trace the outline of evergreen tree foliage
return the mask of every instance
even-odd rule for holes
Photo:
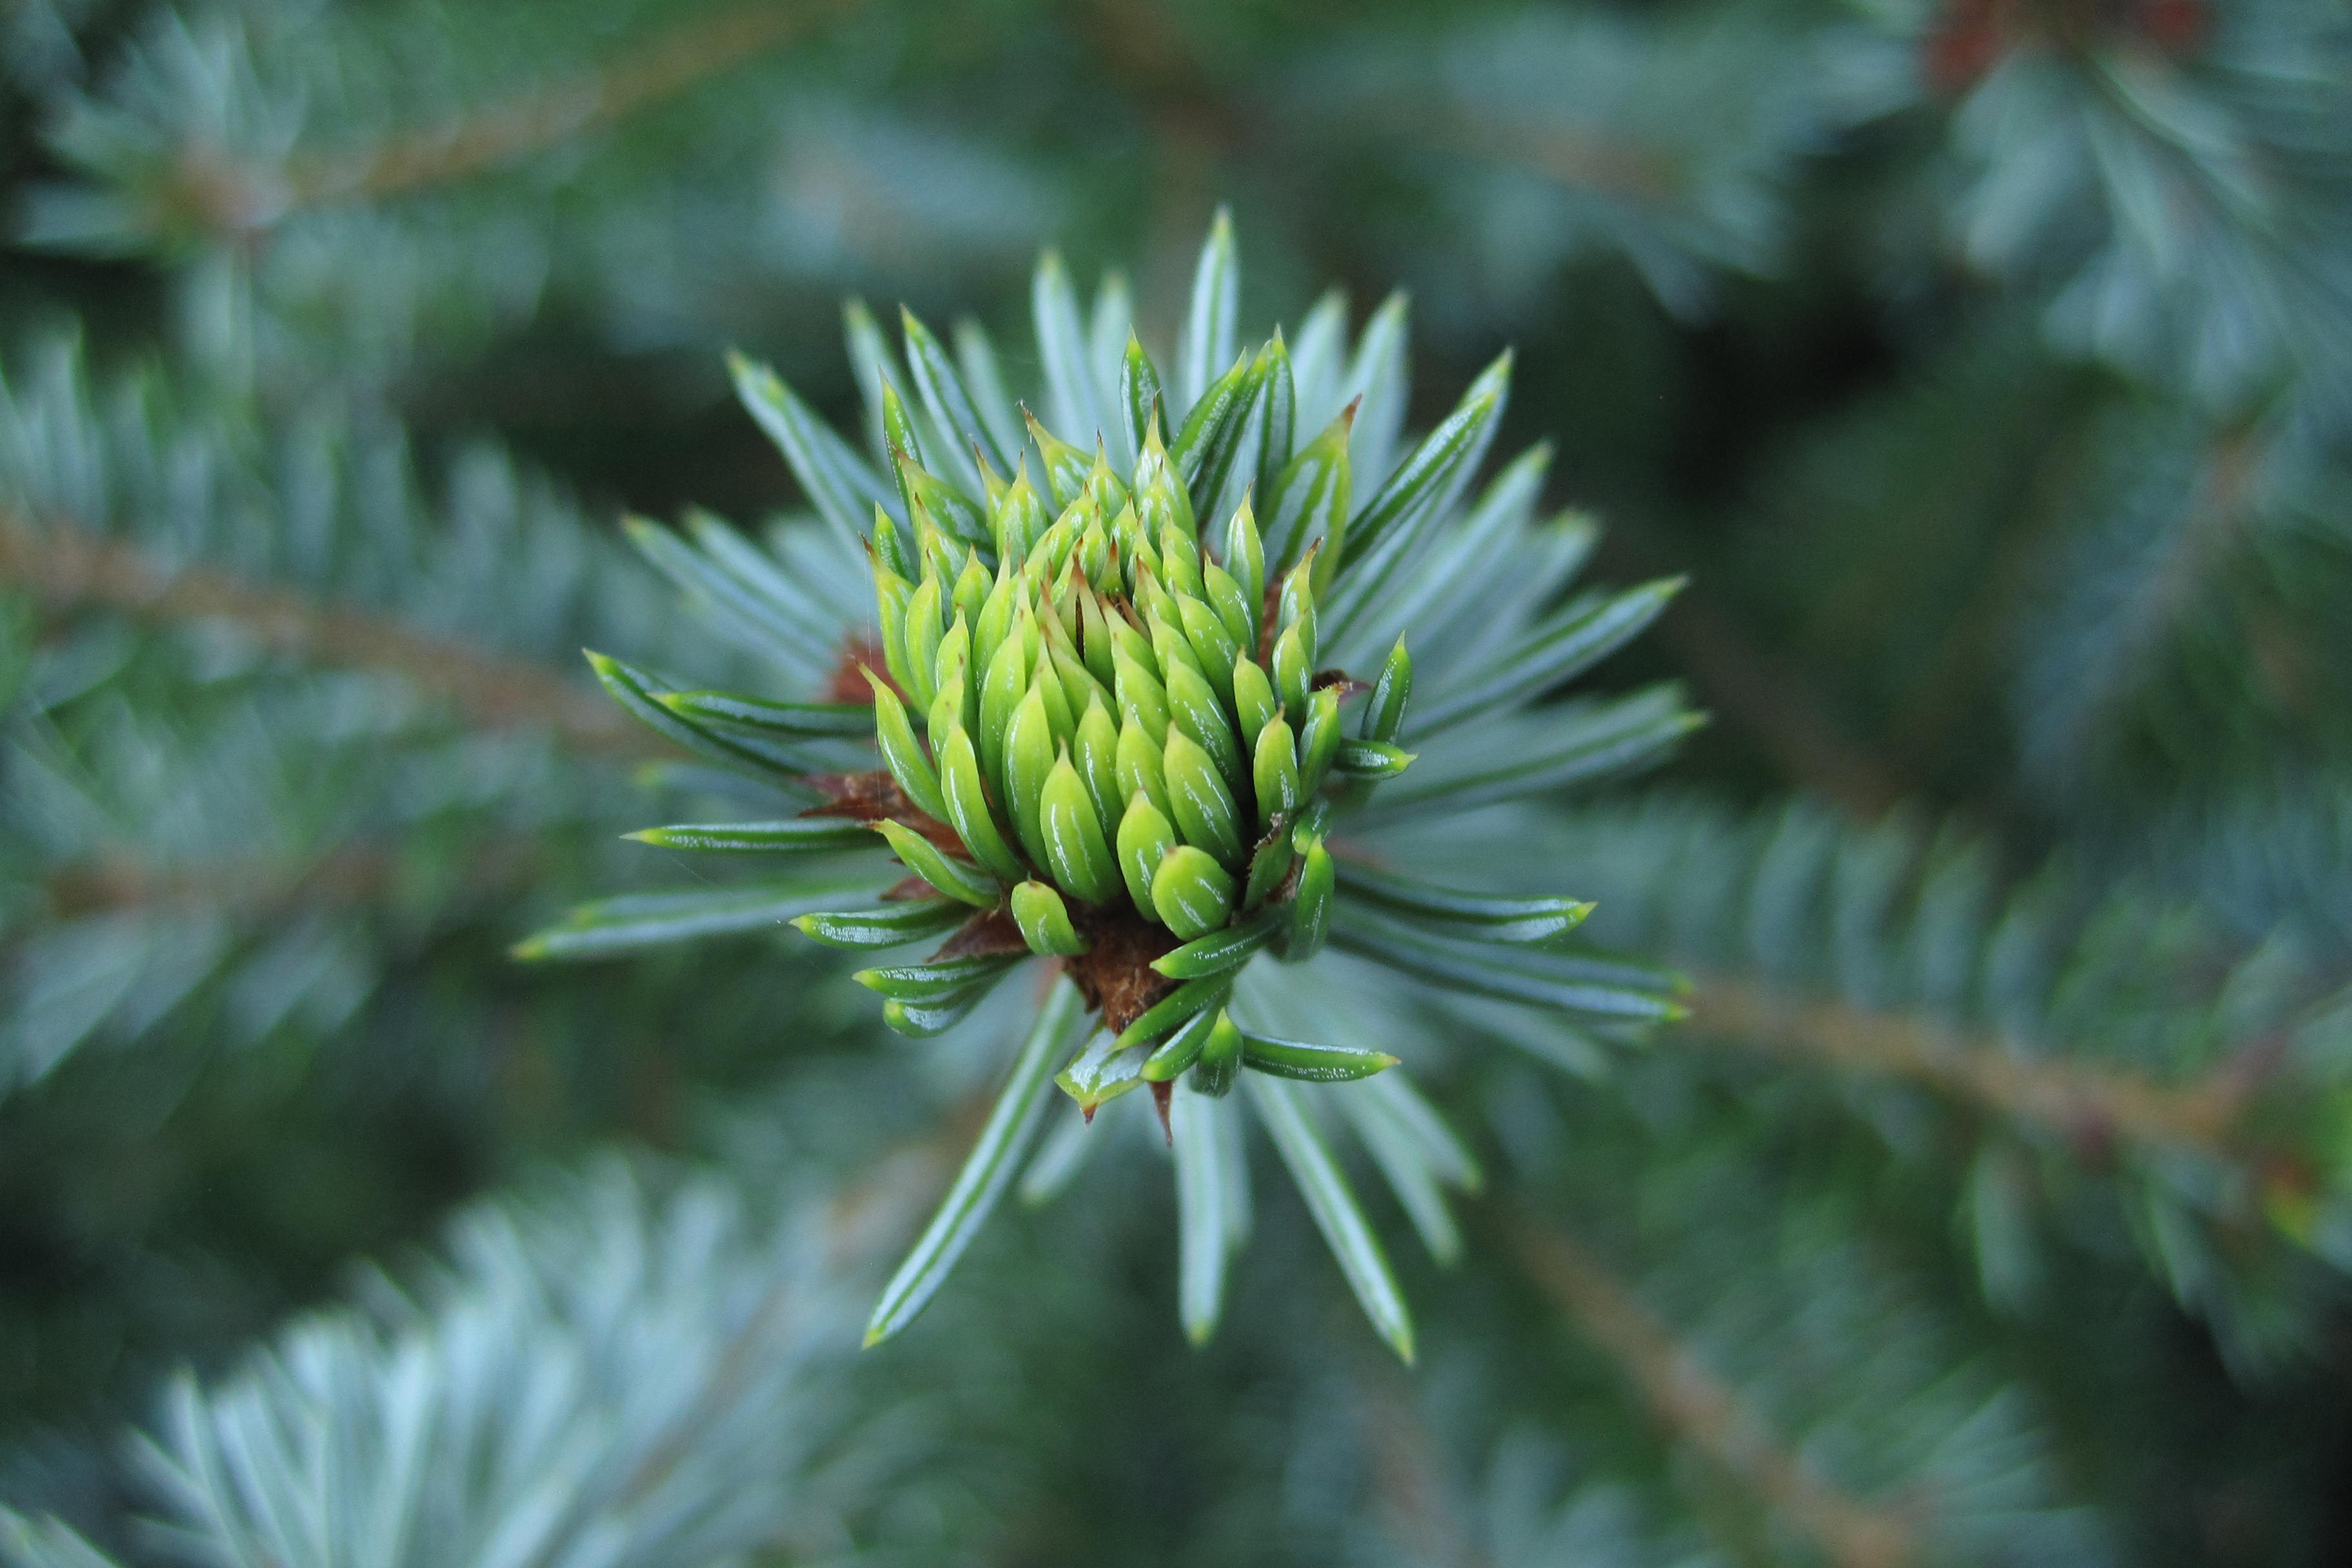
[[[2352,1546],[2344,1296],[2352,1225],[2352,30],[2326,0],[1276,6],[658,0],[16,0],[0,21],[0,1564],[24,1568],[168,1563],[1362,1563],[2320,1564]],[[1200,696],[1238,755],[1328,668],[1356,677],[1324,801],[1328,904],[1202,820],[1167,823],[1191,893],[1231,882],[1254,955],[1171,1041],[1164,1125],[1075,992],[1045,984],[1138,886],[1024,837],[1022,779],[1068,822],[1094,782],[986,769],[1007,863],[929,810],[882,811],[961,853],[707,854],[687,846],[796,815],[863,773],[919,803],[948,742],[877,561],[908,594],[1013,557],[998,489],[1025,468],[1043,523],[1080,503],[1051,578],[1210,642],[1223,613],[1263,633],[1264,701],[1230,665]],[[1351,487],[1321,581],[1284,531],[1284,473],[1330,431]],[[879,892],[925,865],[1013,928],[963,993],[921,962],[966,915]],[[1201,1071],[1221,1016],[1235,1036],[1343,1047],[1355,1082]],[[1196,521],[1191,572],[1118,516],[1154,467]],[[840,952],[795,931],[878,910],[925,944]],[[715,694],[824,707],[795,737],[713,720]],[[1100,679],[1077,597],[1062,697]],[[1205,760],[1237,808],[1299,798]],[[1220,595],[1263,529],[1267,594]],[[1185,419],[1238,361],[1230,423]],[[1295,672],[1274,651],[1306,615],[1322,647]],[[908,700],[896,744],[859,660]]]

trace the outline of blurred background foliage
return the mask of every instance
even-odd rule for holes
[[[1022,1563],[2331,1563],[2352,1546],[2352,21],[2338,0],[1707,0],[1625,5],[591,0],[473,6],[405,0],[5,0],[0,49],[0,1562],[691,1563],[856,1558]],[[1604,939],[1692,974],[1692,1020],[1633,1052],[1456,1011],[1428,1018],[1446,1110],[1487,1166],[1450,1269],[1391,1237],[1424,1325],[1419,1369],[1387,1363],[1292,1205],[1269,1193],[1219,1342],[1194,1354],[1177,1333],[1168,1184],[1145,1163],[1092,1161],[1073,1194],[994,1230],[917,1332],[862,1359],[848,1352],[871,1288],[967,1141],[994,1058],[882,1038],[834,962],[770,938],[543,973],[509,965],[505,946],[570,902],[658,873],[615,842],[663,765],[579,674],[578,647],[756,686],[756,660],[684,609],[619,540],[618,517],[706,506],[755,531],[799,504],[782,462],[727,395],[721,352],[740,345],[854,428],[841,297],[989,324],[1020,387],[1032,258],[1055,245],[1084,285],[1117,268],[1162,343],[1217,205],[1243,237],[1245,324],[1293,319],[1335,281],[1359,323],[1402,286],[1423,429],[1505,342],[1520,351],[1506,443],[1552,442],[1549,500],[1600,518],[1599,575],[1694,582],[1608,684],[1681,678],[1714,719],[1668,770],[1531,820],[1548,886],[1599,900]],[[1125,1104],[1100,1136],[1157,1142]]]

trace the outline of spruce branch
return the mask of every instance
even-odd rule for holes
[[[884,1149],[843,1184],[790,1196],[772,1215],[738,1176],[602,1156],[530,1192],[476,1203],[450,1228],[447,1262],[398,1274],[373,1267],[361,1277],[360,1302],[306,1313],[226,1376],[176,1379],[155,1434],[139,1436],[134,1450],[160,1495],[159,1537],[198,1560],[298,1565],[359,1559],[420,1568],[514,1563],[517,1540],[536,1544],[527,1563],[568,1562],[584,1549],[625,1568],[726,1561],[762,1546],[793,1556],[835,1549],[856,1521],[924,1481],[906,1466],[936,1394],[910,1385],[881,1410],[849,1396],[850,1287],[907,1237],[986,1099],[966,1097],[932,1129]],[[26,1520],[0,1506],[0,1563],[10,1568],[115,1568],[58,1520]]]
[[[165,906],[199,905],[265,917],[293,908],[321,904],[339,906],[369,901],[380,893],[394,868],[394,857],[385,849],[346,847],[308,864],[289,864],[272,859],[200,865],[156,865],[119,854],[59,866],[43,879],[44,907],[60,921]]]
[[[394,1565],[600,1561],[628,1568],[724,1561],[764,1546],[796,1555],[835,1540],[891,1489],[906,1444],[847,1398],[843,1246],[838,1199],[803,1198],[772,1223],[731,1183],[708,1173],[661,1181],[611,1157],[531,1196],[477,1205],[454,1228],[451,1262],[412,1285],[377,1273],[367,1281],[373,1311],[333,1309],[299,1319],[232,1375],[175,1383],[157,1436],[141,1440],[140,1456],[166,1505],[161,1533],[178,1552],[205,1561],[301,1564],[362,1559]],[[93,1563],[58,1525],[32,1526],[0,1512],[0,1561]]]
[[[1797,1059],[1816,1059],[1864,1074],[1914,1079],[2014,1121],[2032,1123],[2095,1146],[2115,1138],[2150,1147],[2184,1149],[2231,1165],[2245,1163],[2250,1152],[2240,1144],[2240,1118],[2252,1086],[2244,1074],[2229,1062],[2181,1084],[2165,1084],[2102,1064],[2068,1056],[2026,1057],[1995,1036],[1962,1031],[1924,1015],[1866,1008],[1838,1000],[1800,1000],[1752,981],[1702,974],[1685,1002],[1693,1032]]]
[[[2239,1165],[2258,1157],[2244,1122],[2268,1070],[2289,1072],[2292,1063],[2242,1045],[2268,1033],[2289,1034],[2334,984],[2324,971],[2272,981],[2263,1008],[2227,1026],[2203,1009],[2250,957],[2250,943],[2185,908],[2167,923],[2142,900],[2168,897],[2156,887],[2100,886],[2064,863],[2005,886],[1995,879],[1990,847],[1956,832],[1932,837],[1899,819],[1862,826],[1805,801],[1745,817],[1688,803],[1657,803],[1640,810],[1562,820],[1555,851],[1598,896],[1606,939],[1677,962],[1696,982],[1686,1001],[1694,1033],[1878,1076],[1919,1080],[2000,1116],[2074,1137],[2112,1138]]]
[[[294,155],[284,173],[285,198],[269,218],[273,222],[298,208],[336,201],[373,201],[465,179],[549,148],[648,108],[762,56],[857,4],[857,0],[756,0],[751,4],[714,7],[655,37],[617,49],[602,66],[569,79],[528,89],[513,100],[480,107],[429,131],[400,133],[361,151]]]
[[[1885,1164],[1828,1153],[1820,1125],[1795,1127],[1781,1108],[1759,1115],[1756,1093],[1701,1091],[1665,1126],[1643,1107],[1689,1091],[1689,1068],[1672,1056],[1646,1054],[1622,1067],[1622,1095],[1562,1095],[1551,1137],[1522,1140],[1512,1160],[1525,1203],[1486,1212],[1504,1252],[1601,1353],[1609,1376],[1593,1378],[1580,1356],[1560,1368],[1591,1385],[1591,1406],[1542,1418],[1575,1451],[1580,1432],[1612,1426],[1629,1384],[1673,1450],[1703,1460],[1703,1474],[1677,1481],[1672,1512],[1702,1521],[1730,1561],[1830,1560],[1843,1564],[2106,1562],[2102,1527],[2064,1472],[2044,1401],[2019,1383],[2013,1362],[1988,1340],[1984,1317],[1957,1300],[1945,1264],[1865,1233],[1903,1199],[1865,1173]],[[1586,1485],[1656,1474],[1651,1459],[1610,1465],[1593,1455]],[[1509,1362],[1498,1395],[1543,1376],[1544,1362],[1531,1351]],[[1895,1230],[1906,1237],[1935,1220],[1923,1215]],[[1527,1552],[1505,1561],[1566,1561]],[[1873,1216],[1857,1218],[1861,1191]]]
[[[1942,1152],[1966,1158],[2016,1136],[2074,1156],[2065,1180],[2112,1188],[2115,1202],[2157,1218],[2126,1237],[2060,1205],[2034,1203],[2018,1226],[1980,1229],[1979,1249],[2011,1244],[2044,1224],[2098,1247],[2134,1246],[2187,1309],[2206,1319],[2249,1363],[2290,1353],[2315,1302],[2292,1286],[2315,1258],[2331,1257],[2342,1206],[2326,1174],[2338,1161],[2330,1118],[2341,1026],[2342,971],[2324,926],[2289,902],[2210,875],[2176,888],[2152,876],[2102,879],[2071,858],[2019,879],[2000,872],[1990,846],[1957,829],[1931,837],[1900,819],[1860,828],[1803,803],[1749,816],[1656,800],[1638,810],[1562,816],[1551,842],[1558,862],[1600,905],[1593,933],[1622,950],[1658,954],[1700,978],[1689,1003],[1696,1036],[1872,1076],[1922,1084],[1979,1113]]]
[[[1951,160],[1964,181],[1949,222],[1972,263],[2042,296],[2045,331],[2062,351],[2114,363],[2169,400],[2228,417],[2288,395],[2340,431],[2348,411],[2337,367],[2352,325],[2344,282],[2346,209],[2340,195],[2347,131],[2336,86],[2348,55],[2340,20],[2322,5],[2255,13],[2214,10],[2209,35],[2178,53],[2135,34],[2136,12],[1985,13],[1983,72],[1948,117]],[[2061,15],[2084,24],[2074,37],[2036,37]]]
[[[1633,1293],[1592,1255],[1556,1229],[1520,1217],[1508,1223],[1509,1235],[1523,1269],[1540,1290],[1573,1321],[1585,1336],[1615,1360],[1658,1425],[1735,1477],[1768,1507],[1811,1536],[1839,1568],[1902,1568],[1918,1554],[1915,1526],[1899,1515],[1849,1496],[1815,1475],[1727,1385],[1708,1370]]]
[[[510,98],[467,109],[429,128],[391,132],[371,144],[339,150],[241,151],[221,147],[205,132],[187,126],[150,173],[141,205],[169,230],[188,228],[220,238],[254,239],[306,208],[398,198],[484,174],[625,119],[754,60],[855,5],[858,0],[802,0],[782,4],[755,2],[717,7],[616,51],[602,64],[565,79],[524,89]]]
[[[396,846],[345,842],[314,858],[253,857],[165,864],[119,852],[55,867],[42,879],[43,906],[52,918],[66,920],[162,908],[198,907],[245,921],[270,921],[301,910],[361,908],[378,902],[392,890],[402,866]],[[479,897],[514,893],[531,884],[546,868],[542,858],[509,841],[487,847],[469,862],[462,886],[449,896],[461,906]]]
[[[0,955],[0,1095],[43,1076],[90,1042],[198,1054],[225,1038],[241,1047],[268,1038],[339,1044],[383,1022],[366,999],[431,965],[437,937],[486,921],[531,885],[562,880],[605,820],[593,808],[594,769],[538,731],[469,731],[430,710],[394,679],[334,674],[267,657],[249,637],[149,635],[114,615],[52,616],[0,573],[7,630],[0,658],[14,674],[0,743],[12,806],[0,844],[7,910]]]
[[[593,753],[635,759],[674,754],[588,691],[543,668],[494,657],[347,606],[325,605],[284,588],[259,585],[207,566],[164,568],[129,543],[104,539],[71,523],[34,524],[19,514],[0,512],[0,580],[33,595],[53,613],[100,608],[156,625],[211,620],[228,621],[278,654],[324,665],[383,672],[402,679],[478,727],[544,727],[572,747]]]
[[[0,361],[0,575],[56,610],[101,606],[152,624],[211,619],[236,623],[269,648],[316,663],[394,673],[487,728],[541,723],[591,752],[651,755],[559,674],[583,648],[625,634],[667,667],[715,671],[709,631],[697,627],[690,653],[671,635],[661,583],[564,490],[488,442],[469,442],[449,455],[429,492],[404,431],[365,402],[325,394],[289,421],[266,420],[247,397],[173,380],[152,364],[104,379],[92,374],[79,340],[63,334]],[[830,669],[839,647],[825,647],[820,667]]]

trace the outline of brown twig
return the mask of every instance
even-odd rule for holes
[[[549,670],[484,654],[362,612],[320,604],[283,589],[257,585],[207,567],[166,570],[121,542],[107,540],[67,523],[38,528],[24,519],[0,512],[0,581],[28,592],[55,611],[106,608],[157,624],[213,619],[231,621],[276,652],[323,664],[388,672],[454,708],[468,723],[485,728],[541,727],[578,750],[624,757],[669,756],[669,749],[595,693]]]
[[[294,907],[341,907],[366,902],[380,895],[394,871],[394,857],[381,848],[346,847],[305,863],[263,858],[196,864],[154,865],[117,854],[60,867],[44,882],[47,912],[60,920],[142,910],[196,905],[267,917]]]
[[[1706,977],[1688,1000],[1691,1028],[1706,1035],[1745,1042],[1783,1056],[1806,1058],[1874,1075],[1913,1079],[2016,1120],[2040,1123],[2074,1138],[2121,1138],[2136,1143],[2185,1149],[2232,1163],[2243,1157],[2233,1138],[2247,1086],[2237,1075],[2211,1074],[2179,1086],[2165,1085],[2092,1063],[2034,1058],[2018,1055],[1997,1039],[1943,1027],[1911,1016],[1871,1011],[1839,1002],[1790,1000],[1742,981]]]
[[[628,47],[600,67],[560,82],[530,89],[511,100],[460,112],[431,129],[394,132],[373,145],[334,152],[296,153],[273,170],[246,166],[212,144],[194,142],[180,151],[170,176],[151,196],[165,218],[224,235],[256,237],[301,208],[338,202],[379,199],[455,182],[548,149],[669,98],[768,51],[856,0],[754,0],[713,10]]]
[[[345,909],[378,902],[394,889],[401,864],[391,847],[356,843],[339,846],[311,857],[254,856],[166,864],[151,863],[113,852],[57,868],[41,882],[47,914],[62,920],[136,910],[199,907],[251,921],[269,921],[299,910]],[[468,859],[457,879],[457,898],[474,899],[507,895],[530,884],[541,858],[527,846],[482,846]]]
[[[1587,1337],[1615,1359],[1661,1426],[1739,1479],[1770,1509],[1811,1535],[1838,1568],[1898,1568],[1915,1556],[1914,1531],[1906,1520],[1849,1496],[1815,1476],[1732,1391],[1696,1359],[1623,1284],[1580,1247],[1554,1230],[1520,1220],[1510,1227],[1515,1247],[1531,1280],[1571,1318]]]
[[[468,112],[430,131],[398,134],[360,152],[299,157],[287,170],[288,208],[335,200],[379,198],[454,181],[523,157],[658,102],[772,49],[847,5],[851,0],[755,0],[694,17],[658,36],[625,47],[602,67],[568,80],[530,90],[515,100]]]
[[[1413,1402],[1407,1375],[1396,1363],[1377,1363],[1356,1384],[1359,1416],[1373,1469],[1377,1506],[1412,1561],[1435,1568],[1490,1568],[1491,1560],[1470,1535],[1450,1503],[1445,1462]]]

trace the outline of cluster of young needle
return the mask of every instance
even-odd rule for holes
[[[1401,642],[1373,691],[1360,736],[1342,738],[1341,701],[1359,689],[1335,673],[1317,676],[1317,605],[1327,542],[1303,537],[1315,517],[1345,516],[1347,414],[1288,465],[1303,503],[1286,508],[1271,552],[1246,497],[1221,529],[1222,550],[1205,551],[1186,484],[1152,419],[1131,478],[1028,421],[1045,473],[1042,495],[1024,455],[1008,480],[982,459],[984,507],[929,475],[901,445],[893,450],[910,526],[905,533],[877,507],[871,549],[886,678],[870,670],[880,749],[891,774],[915,809],[951,829],[951,844],[898,820],[877,823],[907,867],[942,893],[979,908],[1006,908],[1031,952],[1076,958],[1123,919],[1166,930],[1160,951],[1249,922],[1252,947],[1278,935],[1294,959],[1319,948],[1334,875],[1317,796],[1336,768],[1357,776],[1391,776],[1412,760],[1391,742],[1411,678]],[[1286,931],[1259,914],[1287,908]]]

